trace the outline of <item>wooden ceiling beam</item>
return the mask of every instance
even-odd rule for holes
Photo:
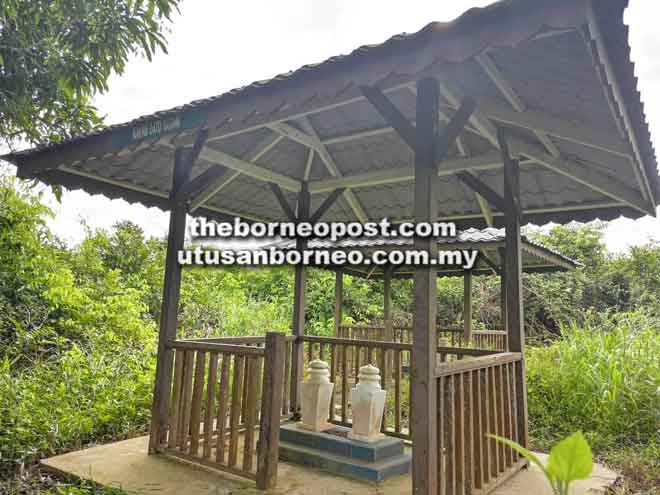
[[[289,221],[294,222],[296,221],[297,217],[293,210],[289,204],[287,198],[278,184],[271,182],[270,181],[269,186],[271,190],[275,196],[282,209]]]
[[[345,188],[338,188],[333,191],[323,202],[318,208],[312,215],[310,219],[310,223],[315,223],[319,221],[323,216],[332,206],[341,195],[345,192]]]
[[[469,172],[460,172],[455,174],[458,179],[476,193],[477,193],[498,210],[502,212],[506,211],[506,206],[504,198],[486,184]]]
[[[393,183],[414,181],[414,170],[412,166],[400,167],[344,176],[340,178],[322,179],[310,182],[310,193],[318,193],[331,191],[339,187],[348,187],[352,188],[369,187]],[[481,155],[464,158],[449,159],[443,162],[441,167],[438,171],[438,176],[447,176],[464,170],[491,170],[501,168],[502,164],[500,155],[497,151]]]
[[[343,175],[332,156],[325,145],[321,141],[318,135],[310,122],[306,119],[301,119],[301,123],[305,130],[304,132],[288,124],[283,122],[270,127],[273,130],[288,138],[306,146],[317,153],[323,162],[331,176],[341,179]],[[346,186],[340,186],[344,188],[343,194],[345,199],[358,221],[363,222],[367,221],[368,217],[354,193],[351,189]]]

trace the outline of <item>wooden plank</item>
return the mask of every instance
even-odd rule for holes
[[[245,355],[234,355],[232,392],[229,433],[230,435],[228,457],[227,465],[233,467],[237,465],[238,453],[239,427],[242,405],[241,403],[243,394],[244,379]]]
[[[467,270],[464,275],[464,287],[463,308],[464,330],[463,337],[465,342],[470,342],[472,339],[472,274]]]
[[[248,372],[246,376],[246,389],[248,390],[246,404],[245,429],[243,451],[243,470],[248,472],[252,471],[255,451],[255,434],[259,405],[258,400],[259,390],[261,383],[261,373],[260,358],[247,357],[248,365]]]
[[[494,382],[494,389],[497,418],[496,430],[498,436],[505,437],[505,430],[504,426],[505,422],[504,414],[502,378],[500,372],[501,366],[492,366],[491,371]],[[506,467],[506,460],[505,445],[498,441],[498,470],[500,473],[505,471]]]
[[[351,349],[346,345],[341,345],[342,363],[341,370],[342,368],[341,393],[341,421],[345,423],[348,419],[348,405],[349,383],[349,373],[350,371],[348,359]]]
[[[394,428],[396,433],[401,433],[401,398],[402,390],[401,385],[402,375],[401,350],[393,350],[394,356],[394,379],[395,409],[394,414],[395,424]]]
[[[512,409],[511,404],[514,399],[511,394],[510,385],[508,378],[508,364],[506,364],[498,367],[501,383],[502,381],[502,394],[504,423],[504,436],[509,439],[513,439],[512,429]],[[513,465],[513,460],[512,449],[509,447],[505,447],[505,455],[506,465],[509,467]]]
[[[248,355],[263,356],[264,352],[263,348],[255,347],[250,347],[245,345],[227,344],[200,341],[182,340],[177,340],[168,343],[166,347],[173,349],[183,349],[191,351],[216,352],[237,353]]]
[[[381,388],[387,392],[388,387],[387,372],[387,349],[381,349],[379,355],[378,354],[381,380]],[[383,410],[383,414],[381,426],[381,432],[385,432],[387,427],[387,415],[388,411],[387,400],[385,406]]]
[[[343,270],[340,268],[335,271],[334,304],[334,330],[333,335],[336,337],[340,337],[340,331],[342,318],[343,298]]]
[[[456,417],[455,404],[455,386],[453,376],[446,376],[439,379],[445,383],[444,392],[444,423],[445,439],[444,443],[445,447],[445,495],[452,495],[456,494],[455,469],[455,460],[456,456],[455,441],[455,421]]]
[[[177,447],[179,419],[181,406],[184,360],[184,351],[176,351],[175,358],[174,379],[172,389],[171,411],[170,414],[168,438],[168,448],[173,448]]]
[[[465,430],[465,390],[464,377],[463,373],[459,373],[452,376],[456,390],[454,411],[455,419],[455,443],[454,447],[455,451],[455,464],[456,492],[461,495],[467,490],[466,481],[467,467],[465,463],[466,457]]]
[[[479,378],[481,405],[481,420],[483,433],[481,437],[482,445],[482,472],[483,486],[487,485],[491,476],[490,470],[491,460],[491,451],[492,443],[485,435],[492,432],[490,425],[489,392],[488,374],[486,369],[475,370],[479,373]]]
[[[249,387],[250,382],[248,376],[250,360],[250,356],[246,356],[246,358],[244,361],[244,370],[243,374],[244,386],[242,392],[241,408],[240,425],[244,425],[246,420],[247,404],[247,399]]]
[[[464,394],[464,408],[462,412],[464,416],[464,447],[465,451],[464,462],[464,479],[464,493],[471,495],[474,493],[474,478],[475,466],[473,445],[475,410],[472,390],[474,386],[472,379],[472,371],[461,374],[463,375]]]
[[[216,452],[216,462],[224,464],[225,441],[227,426],[227,417],[229,400],[230,382],[230,371],[232,356],[231,354],[222,354],[222,361],[220,383],[218,406],[216,420],[217,437]]]
[[[471,372],[472,374],[472,392],[473,422],[473,428],[472,447],[474,467],[474,486],[477,490],[483,488],[484,484],[483,470],[484,466],[484,447],[483,443],[485,431],[483,425],[483,406],[482,385],[481,381],[480,370],[475,370]]]
[[[291,379],[291,366],[292,350],[293,346],[292,342],[285,342],[285,347],[284,376],[283,398],[282,407],[282,414],[285,415],[291,412],[290,405]]]
[[[439,365],[436,370],[436,376],[448,375],[480,368],[504,364],[511,362],[516,362],[521,360],[523,354],[516,352],[508,352],[506,353],[494,353],[459,362],[451,362]]]
[[[517,363],[513,362],[515,363],[510,363],[510,370],[509,377],[511,392],[513,398],[512,405],[513,429],[513,439],[517,442],[519,442],[518,420],[517,409],[517,401],[515,400],[517,396],[516,391],[516,379]],[[514,460],[518,460],[518,454],[514,450]]]
[[[203,456],[206,458],[210,458],[212,449],[212,439],[214,427],[213,422],[215,411],[215,394],[217,386],[217,375],[218,353],[210,353],[209,360],[209,366],[207,386],[207,391],[204,422],[204,435]]]
[[[206,352],[198,351],[196,361],[195,368],[194,385],[192,399],[190,419],[190,446],[189,453],[196,456],[198,455],[199,447],[199,440],[201,417],[205,375]]]
[[[169,228],[165,264],[165,272],[158,343],[156,374],[152,405],[152,419],[150,428],[149,453],[157,453],[166,439],[173,370],[173,352],[167,348],[166,343],[176,338],[176,334],[181,278],[181,266],[177,260],[178,252],[183,248],[185,235],[186,217],[187,212],[185,204],[173,202],[170,214]],[[189,181],[191,168],[184,158],[184,152],[182,148],[177,148],[175,152],[175,159],[173,175],[172,190],[175,191],[182,187]]]
[[[487,390],[489,413],[489,433],[497,435],[500,433],[497,431],[498,421],[495,382],[494,380],[493,367],[486,368],[487,378]],[[499,467],[499,442],[493,439],[490,439],[490,460],[491,458],[490,468],[491,478],[497,478],[499,474],[498,465]]]
[[[180,416],[179,429],[179,439],[178,443],[179,447],[182,451],[186,451],[189,437],[189,429],[192,401],[193,374],[194,366],[195,352],[191,351],[186,351],[185,356],[184,373],[182,397],[182,412]]]
[[[171,451],[169,450],[165,452],[165,456],[184,460],[192,464],[197,464],[221,471],[229,473],[233,475],[252,480],[256,480],[255,474],[250,472],[246,472],[241,469],[221,464],[214,463],[214,462],[203,458],[192,456],[192,455],[177,451]]]
[[[332,344],[330,348],[331,349],[330,366],[330,381],[334,384],[331,393],[330,398],[329,415],[328,413],[329,420],[335,420],[335,403],[337,383],[338,355],[338,350],[336,344]]]
[[[438,484],[438,488],[437,495],[443,495],[447,489],[444,485],[445,475],[445,459],[448,454],[445,442],[445,418],[446,414],[445,387],[446,378],[440,378],[436,380],[437,386],[437,391],[438,405],[436,419],[438,425],[437,430],[437,444],[438,454],[437,458]]]
[[[277,333],[271,332],[266,335],[266,350],[263,376],[260,431],[259,438],[257,466],[257,487],[263,491],[274,487],[276,483],[279,453],[279,434],[282,391],[284,384],[282,380],[285,357],[287,350],[284,335]]]

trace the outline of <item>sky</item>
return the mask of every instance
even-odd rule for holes
[[[215,0],[188,0],[182,2],[179,15],[174,16],[168,37],[168,54],[159,54],[150,62],[138,57],[130,62],[124,74],[110,78],[108,93],[96,96],[96,103],[107,124],[119,123],[150,113],[221,93],[310,63],[322,61],[331,56],[347,53],[361,45],[382,42],[394,34],[417,31],[429,22],[452,20],[470,7],[488,5],[490,1],[461,0],[441,1],[419,0],[396,1],[386,0],[345,0],[323,1],[297,0],[243,0],[236,2],[222,2]],[[55,233],[70,244],[80,241],[85,234],[81,219],[92,228],[109,228],[119,220],[128,219],[140,225],[147,234],[162,237],[167,233],[168,214],[155,208],[148,208],[77,191],[65,193],[61,203],[46,195],[56,214],[51,224]],[[660,143],[660,44],[660,30],[656,27],[660,3],[650,0],[631,0],[624,20],[630,27],[632,54],[654,142]],[[621,252],[634,245],[660,239],[660,220],[649,216],[638,220],[620,219],[610,223],[604,235],[609,250]]]

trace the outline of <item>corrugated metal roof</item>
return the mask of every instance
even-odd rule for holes
[[[191,144],[196,131],[204,126],[210,131],[206,147],[254,163],[265,173],[241,175],[194,213],[214,218],[236,215],[255,220],[281,220],[285,218],[264,179],[267,172],[275,172],[285,179],[310,180],[315,205],[328,193],[315,192],[314,187],[330,179],[404,168],[412,164],[412,153],[396,134],[383,128],[386,123],[362,96],[359,85],[378,85],[406,117],[414,118],[414,80],[427,74],[440,78],[444,87],[475,97],[481,117],[493,126],[505,126],[518,144],[512,148],[522,156],[521,192],[526,221],[537,223],[614,218],[623,215],[635,218],[652,211],[658,203],[658,170],[632,65],[623,16],[626,0],[504,0],[482,9],[471,9],[451,23],[431,23],[417,33],[397,35],[382,44],[361,47],[353,52],[220,95],[157,113],[62,143],[11,154],[4,158],[18,165],[19,176],[36,177],[46,182],[165,208],[170,194],[174,147]],[[355,201],[370,219],[404,220],[412,215],[412,181],[352,187]],[[470,123],[446,160],[466,167],[497,191],[502,189],[501,161],[473,164],[498,152],[477,125]],[[454,220],[464,227],[486,225],[474,194],[450,173],[444,173],[440,166],[438,209],[442,218]],[[517,113],[474,57],[486,52],[526,108]],[[273,123],[284,122],[318,140],[310,159],[310,148],[286,136],[254,160],[260,146],[274,138]],[[344,198],[327,212],[326,220],[354,220],[357,212]],[[237,168],[226,161],[202,155],[192,170],[193,178],[211,167]],[[547,141],[562,154],[560,158],[553,156],[529,127],[543,128]],[[450,117],[456,106],[443,90],[442,112]],[[319,147],[324,147],[335,169],[320,159]],[[501,222],[501,212],[495,212],[495,224]],[[287,193],[292,205],[296,195]]]
[[[484,254],[499,267],[503,266],[499,248],[504,248],[505,236],[505,229],[487,228],[485,229],[468,229],[457,232],[457,237],[442,237],[437,240],[439,250],[470,249],[478,250],[482,254],[473,270],[474,274],[487,274],[492,272],[492,268],[483,259]],[[522,234],[521,241],[523,272],[551,272],[571,270],[583,265],[578,262]],[[334,242],[328,239],[313,239],[308,242],[308,249],[335,250],[360,250],[366,253],[377,250],[411,249],[414,242],[412,238],[380,238],[345,238]],[[346,266],[350,273],[360,276],[382,276],[382,267],[370,266]],[[267,245],[262,248],[275,247],[282,250],[295,249],[296,241],[291,239],[283,239]],[[436,266],[440,276],[457,276],[463,273],[461,267],[452,266]],[[408,269],[397,269],[400,275],[410,273],[409,266]]]

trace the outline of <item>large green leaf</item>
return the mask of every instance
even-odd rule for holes
[[[581,432],[576,432],[555,445],[551,450],[550,457],[547,468],[548,473],[555,479],[565,483],[588,478],[592,472],[593,462],[592,452],[590,447]]]

